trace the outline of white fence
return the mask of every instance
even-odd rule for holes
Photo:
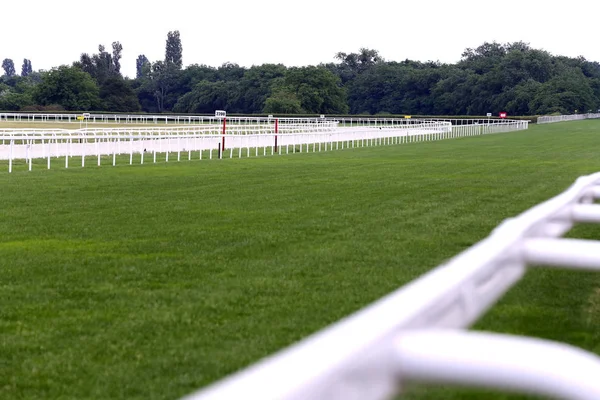
[[[222,117],[201,115],[196,116],[192,115],[170,115],[166,114],[154,115],[101,114],[90,114],[82,123],[101,124],[164,124],[168,125],[203,124],[217,124],[222,121]],[[44,122],[69,123],[80,124],[81,122],[76,118],[82,114],[66,113],[0,113],[0,121],[23,122]],[[266,122],[272,122],[274,118],[249,116],[247,117],[227,117],[227,122],[235,124],[256,124]],[[313,122],[323,119],[317,118],[280,118],[280,121],[284,123],[289,120],[295,123],[302,122]]]
[[[529,121],[509,120],[508,121],[504,121],[489,123],[490,124],[477,122],[469,124],[452,125],[452,131],[456,134],[463,136],[483,135],[485,134],[500,133],[523,130],[527,130],[528,128]]]
[[[60,123],[85,124],[113,124],[126,125],[131,124],[180,125],[215,124],[222,122],[222,118],[211,115],[170,115],[166,114],[154,115],[101,114],[90,114],[83,122],[76,119],[81,114],[65,113],[0,113],[0,121],[39,123],[47,123],[51,122]],[[476,124],[489,125],[498,123],[502,124],[512,121],[503,119],[493,118],[428,118],[424,119],[414,118],[403,118],[369,117],[359,116],[355,117],[333,117],[317,118],[313,117],[299,118],[277,118],[281,124],[290,124],[328,122],[338,122],[342,125],[351,127],[362,126],[368,126],[373,127],[418,124],[424,121],[450,122],[454,125],[465,125]],[[275,118],[256,116],[231,116],[226,118],[229,125],[248,124],[252,125],[259,124],[272,124]]]
[[[365,126],[339,127],[338,121],[324,121],[320,120],[278,124],[248,124],[228,125],[224,135],[224,126],[217,124],[186,126],[135,128],[93,128],[69,131],[60,129],[20,129],[0,130],[0,160],[8,160],[8,171],[13,172],[13,160],[24,159],[30,171],[33,167],[33,159],[46,159],[46,168],[51,169],[53,159],[64,157],[64,167],[69,168],[69,158],[81,157],[81,166],[85,166],[86,158],[95,157],[91,162],[98,165],[107,164],[117,165],[117,155],[129,155],[129,164],[138,163],[157,162],[157,154],[165,153],[165,161],[169,162],[169,154],[176,152],[178,162],[187,154],[187,159],[248,157],[252,156],[324,151],[367,146],[396,144],[447,139],[527,129],[528,121],[506,121],[489,125],[477,124],[454,126],[449,122],[423,121],[374,127]]]
[[[217,135],[225,133],[228,135],[246,135],[274,133],[274,123],[262,123],[258,124],[238,124],[234,125],[230,124],[224,127],[222,124],[208,124],[188,126],[182,126],[160,127],[155,126],[130,128],[122,127],[118,128],[98,127],[86,128],[73,130],[52,128],[0,128],[0,135],[4,136],[11,135],[31,135],[41,134],[64,135],[76,134],[92,136],[100,136],[116,134],[127,134],[137,136],[144,135],[148,136],[163,135]],[[338,127],[338,123],[331,121],[316,121],[312,122],[294,121],[294,123],[278,124],[277,133],[311,133],[334,132]],[[432,123],[428,125],[436,125]]]
[[[278,134],[273,132],[273,127],[257,126],[237,126],[233,133],[217,134],[220,127],[201,126],[192,128],[107,129],[87,129],[74,131],[56,130],[15,130],[0,133],[0,160],[8,160],[8,171],[12,173],[14,160],[25,159],[30,171],[33,166],[33,159],[46,158],[48,170],[54,158],[64,157],[64,167],[69,168],[69,158],[81,157],[81,166],[85,166],[86,157],[97,157],[97,165],[101,165],[103,156],[112,156],[112,165],[116,165],[117,155],[129,154],[129,164],[133,164],[134,156],[140,163],[157,161],[157,154],[164,153],[168,163],[170,153],[176,152],[178,162],[186,152],[188,160],[205,157],[209,159],[216,158],[285,154],[310,151],[315,152],[337,149],[444,139],[458,137],[458,133],[453,134],[449,123],[427,123],[399,128],[353,128],[333,129],[334,123],[312,125],[291,124],[277,127]],[[467,136],[466,131],[459,136]]]
[[[600,114],[595,113],[593,114],[581,114],[571,115],[549,116],[544,116],[538,117],[537,123],[539,124],[554,123],[559,122],[572,121],[588,119],[593,119],[600,118]]]
[[[222,121],[222,117],[217,117],[213,115],[170,115],[166,114],[154,115],[101,114],[90,114],[83,123],[98,124],[160,124],[175,125],[198,124],[215,124]],[[312,123],[320,121],[340,122],[352,126],[375,126],[420,123],[422,119],[387,118],[377,117],[344,117],[340,118],[334,117],[318,118],[314,117],[294,118],[278,118],[281,123]],[[23,122],[33,123],[38,122],[72,123],[77,124],[82,123],[77,118],[81,114],[65,113],[0,113],[0,121]],[[256,116],[227,116],[228,124],[256,124],[273,122],[275,118]]]
[[[528,267],[559,267],[577,270],[600,270],[600,241],[560,238],[578,223],[600,223],[600,206],[593,202],[600,199],[600,172],[579,179],[565,192],[500,225],[485,239],[417,280],[358,312],[293,346],[207,388],[187,396],[186,400],[274,399],[287,400],[323,399],[336,400],[382,400],[401,394],[405,383],[420,382],[464,385],[535,394],[552,398],[591,400],[600,399],[600,357],[561,343],[517,336],[465,331],[523,277]]]

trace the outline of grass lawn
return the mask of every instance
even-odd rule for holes
[[[529,131],[414,144],[254,158],[171,162],[154,164],[51,169],[19,167],[10,175],[3,163],[0,167],[0,387],[1,399],[138,399],[172,399],[183,396],[302,338],[398,288],[488,235],[501,222],[561,192],[579,176],[600,170],[600,121],[585,121],[532,127]],[[475,328],[529,335],[564,341],[600,353],[600,274],[540,270],[532,271]],[[409,387],[408,399],[516,399],[479,391]],[[600,229],[578,228],[579,237],[598,238]]]

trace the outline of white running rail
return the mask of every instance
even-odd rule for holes
[[[84,125],[89,124],[96,125],[107,124],[130,125],[181,125],[218,124],[222,122],[222,118],[212,115],[171,115],[167,114],[153,115],[142,114],[138,115],[116,114],[87,114],[83,122],[76,118],[82,114],[70,113],[0,113],[0,122],[25,123],[48,123],[53,122],[63,124]],[[454,125],[465,125],[476,124],[489,125],[498,123],[503,124],[515,122],[515,120],[492,118],[426,118],[370,117],[359,116],[355,117],[326,117],[322,118],[310,117],[291,117],[277,118],[281,124],[311,124],[327,122],[338,122],[343,125],[352,127],[365,126],[373,127],[418,124],[424,121],[450,122]],[[272,124],[275,118],[258,116],[228,116],[227,125],[248,124]]]
[[[176,125],[197,124],[217,124],[222,122],[223,118],[212,115],[208,116],[204,115],[176,115],[162,114],[158,115],[140,114],[88,114],[82,122],[76,118],[83,115],[75,113],[0,113],[0,121],[35,123],[41,122],[46,123],[52,122],[64,124],[64,123],[81,124],[113,124],[124,125],[133,124],[137,125],[142,124]],[[226,117],[229,124],[255,124],[259,123],[272,122],[275,118],[250,116],[235,117]],[[285,123],[312,123],[325,121],[321,118],[309,117],[303,118],[279,118],[280,122]]]
[[[413,282],[358,312],[290,347],[250,367],[184,398],[188,400],[228,400],[232,399],[291,400],[383,400],[401,394],[406,382],[458,384],[535,394],[552,398],[587,400],[600,400],[600,357],[565,344],[524,337],[465,331],[522,278],[527,268],[556,267],[578,270],[600,270],[600,241],[560,238],[577,223],[600,223],[600,206],[593,203],[600,198],[600,172],[580,178],[563,193],[501,224],[485,239]]]
[[[176,135],[215,135],[222,134],[223,130],[223,125],[219,124],[204,124],[200,125],[191,125],[163,127],[158,126],[138,127],[99,127],[99,126],[73,130],[52,128],[3,128],[0,124],[0,135],[15,134],[19,135],[38,134],[79,134],[86,135],[129,134],[137,136],[142,135],[163,135],[167,134]],[[294,121],[294,123],[280,123],[278,126],[280,133],[299,133],[332,132],[337,129],[338,123],[333,121],[311,122]],[[274,128],[274,123],[260,123],[256,124],[230,124],[225,127],[227,135],[239,135],[272,133]]]
[[[51,129],[0,129],[0,160],[8,160],[8,171],[13,172],[13,160],[24,160],[31,171],[34,159],[47,159],[46,165],[50,170],[54,158],[65,157],[64,166],[69,168],[69,158],[80,157],[82,168],[87,158],[96,157],[98,167],[103,163],[103,157],[112,157],[112,166],[116,165],[118,155],[129,155],[129,164],[133,164],[134,157],[143,165],[146,152],[146,162],[157,163],[157,154],[164,154],[165,161],[169,162],[169,153],[176,152],[178,162],[182,157],[182,153],[187,153],[187,159],[202,159],[205,151],[205,158],[212,159],[215,151],[218,158],[239,158],[252,156],[324,151],[367,146],[400,144],[474,136],[527,129],[528,121],[506,121],[502,123],[484,124],[454,125],[450,122],[424,120],[376,126],[345,125],[341,128],[338,121],[316,120],[308,121],[288,120],[287,123],[234,124],[228,125],[223,136],[224,125],[210,124],[165,127],[121,128],[96,127],[77,130]]]
[[[554,123],[559,122],[572,121],[588,119],[595,119],[600,118],[600,114],[596,113],[591,114],[580,114],[570,115],[548,116],[544,116],[538,117],[537,123],[539,124]]]

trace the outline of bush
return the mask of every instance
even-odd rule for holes
[[[41,111],[41,106],[37,105],[29,105],[20,108],[20,111],[25,112],[37,112]]]
[[[65,109],[62,105],[58,104],[52,104],[50,105],[44,106],[40,106],[40,111],[48,112],[65,111]]]

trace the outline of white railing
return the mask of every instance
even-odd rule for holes
[[[154,128],[146,130],[118,129],[102,129],[46,132],[42,130],[31,132],[25,130],[0,133],[0,160],[8,160],[8,171],[12,173],[14,160],[24,159],[30,171],[33,167],[33,159],[47,159],[46,165],[49,170],[53,159],[64,157],[64,167],[69,168],[69,158],[81,157],[81,167],[85,166],[86,157],[97,157],[97,165],[101,166],[103,157],[112,156],[112,166],[116,165],[118,155],[129,154],[129,164],[133,164],[134,154],[138,163],[151,162],[156,163],[158,154],[164,154],[165,161],[169,162],[169,153],[177,153],[178,162],[187,152],[187,159],[213,158],[213,151],[215,158],[239,158],[252,156],[327,151],[348,148],[397,144],[446,139],[460,136],[453,133],[449,124],[436,123],[406,128],[348,128],[309,132],[295,126],[282,130],[293,133],[274,133],[270,131],[243,131],[239,134],[219,134],[179,130],[172,131]],[[104,164],[110,164],[111,160],[104,160]]]
[[[479,123],[479,122],[468,124],[452,125],[452,130],[457,133],[461,133],[465,136],[499,133],[510,132],[514,131],[527,130],[529,125],[529,121],[512,120],[489,123]]]
[[[374,126],[397,125],[407,125],[424,121],[439,122],[449,122],[453,125],[471,125],[478,124],[482,125],[503,124],[517,122],[521,120],[516,120],[497,118],[441,118],[431,117],[423,118],[373,117],[365,117],[360,116],[356,117],[326,117],[325,120],[332,121],[336,121],[347,126]]]
[[[76,118],[82,114],[70,113],[21,113],[17,112],[11,113],[0,113],[0,121],[23,122],[44,122],[69,123],[78,124],[82,123],[99,124],[167,124],[174,125],[197,124],[215,124],[222,121],[222,117],[217,117],[213,115],[170,115],[166,114],[154,115],[101,114],[91,114],[82,122]],[[406,124],[421,121],[416,119],[370,117],[343,118],[331,117],[322,118],[312,117],[288,117],[284,118],[278,117],[280,123],[315,123],[329,121],[338,121],[346,123],[352,126],[372,126]],[[228,124],[256,124],[275,121],[273,118],[258,116],[227,116]]]
[[[166,114],[154,115],[100,114],[91,114],[82,122],[76,118],[82,114],[70,113],[21,113],[17,112],[9,113],[0,113],[0,121],[23,122],[47,122],[82,124],[150,124],[183,125],[206,124],[219,124],[223,119],[212,115],[170,115]],[[499,123],[515,122],[511,120],[492,118],[428,118],[424,119],[414,118],[408,118],[360,117],[333,117],[317,118],[313,117],[293,118],[278,118],[281,124],[311,124],[327,122],[338,122],[346,126],[356,127],[361,126],[368,126],[372,127],[406,125],[422,123],[423,121],[450,122],[454,125],[463,125],[478,124],[487,125]],[[232,125],[241,124],[273,124],[274,118],[255,116],[236,116],[227,118],[228,124]]]
[[[600,118],[600,114],[596,113],[592,113],[588,114],[580,114],[570,115],[548,116],[544,116],[538,117],[537,123],[539,124],[554,123],[559,122],[572,121],[588,119],[595,119]]]
[[[222,121],[222,117],[218,117],[213,115],[178,115],[160,114],[156,115],[146,114],[131,114],[90,113],[83,123],[100,124],[173,124],[179,125],[188,124],[217,124]],[[25,122],[43,122],[72,123],[77,124],[82,123],[77,118],[83,114],[77,113],[42,113],[0,112],[0,121]],[[273,120],[272,118],[262,117],[244,116],[246,117],[227,117],[228,123],[260,123]],[[287,118],[279,120],[290,120],[303,122],[313,122],[323,120],[319,118]]]
[[[216,158],[237,158],[262,155],[285,154],[310,151],[315,152],[367,146],[397,144],[448,139],[527,129],[527,121],[506,122],[502,124],[453,126],[450,122],[428,121],[400,125],[339,127],[337,121],[310,122],[301,124],[295,123],[273,124],[251,124],[228,125],[224,136],[221,124],[186,126],[133,128],[104,128],[100,127],[77,130],[49,129],[0,129],[0,160],[8,160],[8,171],[13,172],[13,160],[24,159],[30,171],[33,167],[33,159],[47,159],[46,166],[50,169],[53,158],[65,157],[64,166],[69,168],[69,158],[80,157],[84,167],[86,157],[97,157],[97,165],[101,165],[103,157],[112,156],[112,162],[105,160],[104,164],[116,165],[118,155],[129,155],[129,164],[133,164],[135,155],[136,163],[157,162],[157,154],[165,153],[165,161],[169,162],[169,153],[176,152],[178,162],[187,152],[187,159],[213,158],[213,151]]]
[[[101,114],[91,114],[82,121],[76,118],[82,114],[70,113],[9,113],[5,112],[0,114],[0,121],[23,122],[42,122],[47,123],[51,122],[62,123],[84,124],[88,123],[93,124],[165,124],[169,125],[202,124],[218,124],[222,121],[222,117],[199,115],[170,115],[166,114],[154,115]],[[228,124],[255,124],[268,122],[272,122],[274,118],[246,116],[244,117],[227,117]],[[324,121],[322,118],[279,118],[282,123],[316,123]]]
[[[52,132],[59,133],[79,132],[93,134],[120,132],[129,132],[133,134],[143,133],[148,134],[222,134],[225,128],[226,134],[256,134],[273,132],[274,128],[274,122],[263,122],[254,124],[237,124],[227,123],[224,128],[222,123],[216,124],[181,125],[165,127],[158,126],[138,127],[107,127],[97,126],[73,130],[52,128],[45,127],[41,128],[3,128],[0,123],[0,134],[15,132],[25,133],[29,132],[38,133]],[[302,133],[317,132],[328,132],[333,131],[338,127],[338,123],[334,121],[286,121],[278,123],[279,131],[283,133],[290,132]]]
[[[401,394],[405,383],[418,382],[466,385],[535,394],[553,398],[588,400],[600,400],[600,358],[577,348],[556,342],[517,336],[471,332],[464,330],[475,322],[533,267],[558,267],[579,270],[600,270],[600,241],[560,238],[578,223],[600,223],[600,206],[593,203],[600,198],[600,172],[579,179],[563,193],[501,224],[485,239],[413,282],[360,311],[292,346],[250,367],[184,398],[188,400],[225,400],[245,398],[271,400],[327,399],[332,400],[382,400]]]

